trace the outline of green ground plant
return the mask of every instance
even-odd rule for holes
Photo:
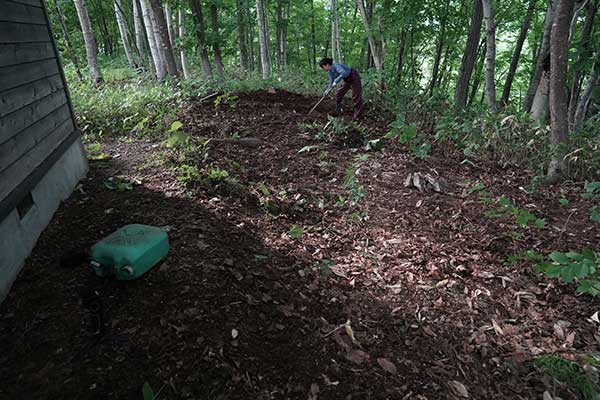
[[[565,384],[579,392],[583,399],[588,400],[596,400],[600,399],[600,388],[596,378],[591,376],[580,364],[574,361],[570,361],[556,355],[544,355],[534,360],[535,365],[551,377]],[[599,364],[597,359],[593,357],[587,357],[587,362],[589,369],[596,369]]]
[[[428,157],[431,149],[431,145],[424,134],[419,131],[416,125],[412,123],[406,124],[404,114],[398,114],[391,126],[392,128],[385,138],[392,139],[397,138],[400,143],[407,145],[414,155],[419,158],[424,158]]]

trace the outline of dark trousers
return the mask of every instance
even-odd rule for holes
[[[352,68],[349,76],[343,79],[344,83],[338,90],[336,94],[336,103],[340,104],[345,94],[352,88],[353,115],[353,119],[357,119],[361,114],[363,109],[362,92],[362,87],[360,75],[356,69]]]

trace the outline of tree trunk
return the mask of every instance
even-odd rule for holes
[[[83,81],[83,77],[80,69],[78,60],[71,43],[69,34],[68,30],[66,26],[64,15],[61,8],[60,9],[59,1],[55,1],[54,3],[58,21],[62,31],[65,42],[66,52],[68,56],[73,64],[77,75],[80,81]]]
[[[122,14],[121,0],[114,0],[114,9],[117,22],[123,45],[124,50],[130,67],[134,68],[138,68],[137,62],[135,61],[133,52],[128,38],[127,31],[125,24],[125,19],[123,13]]]
[[[583,75],[581,69],[576,67],[591,55],[590,40],[590,36],[592,29],[599,2],[597,1],[589,0],[587,4],[587,9],[586,18],[582,30],[578,56],[573,69],[573,75],[570,93],[569,110],[569,124],[572,128],[575,123],[575,114],[579,106],[578,101],[580,94]]]
[[[595,61],[592,67],[591,74],[586,87],[581,95],[575,112],[573,126],[572,130],[575,131],[581,128],[585,120],[591,97],[594,88],[600,84],[600,49],[598,49],[596,55]]]
[[[343,58],[341,46],[341,42],[339,24],[338,0],[331,0],[331,12],[332,10],[331,19],[332,23],[331,27],[332,37],[331,43],[332,47],[332,58],[337,62],[343,62]]]
[[[163,9],[160,0],[150,0],[150,2],[154,16],[154,20],[156,23],[156,31],[160,40],[159,44],[162,57],[165,63],[168,75],[175,77],[179,76],[172,46],[169,38],[169,34]]]
[[[195,28],[200,56],[203,72],[206,77],[210,77],[212,73],[208,52],[206,45],[204,22],[201,5],[199,0],[190,0],[192,11],[195,21]]]
[[[464,108],[466,105],[470,78],[476,61],[478,44],[480,40],[483,15],[483,8],[481,0],[474,0],[473,5],[473,13],[471,19],[469,35],[461,63],[458,80],[455,91],[455,106],[458,108]]]
[[[102,1],[98,2],[92,2],[92,5],[96,5],[98,9],[97,10],[98,12],[92,15],[97,15],[100,23],[99,26],[101,33],[102,33],[104,53],[108,55],[112,55],[114,51],[113,44],[105,16],[106,14],[103,7],[103,2]]]
[[[406,46],[406,42],[407,32],[404,28],[401,32],[400,37],[398,53],[397,69],[396,78],[397,76],[397,81],[401,81],[404,64],[404,55]]]
[[[501,106],[507,106],[509,102],[511,89],[518,65],[524,42],[525,42],[537,1],[535,0],[530,0],[526,16],[522,23],[516,45],[512,56],[510,65],[505,82],[501,99]]]
[[[568,104],[569,98],[566,85],[568,65],[569,31],[574,8],[575,0],[559,0],[556,10],[556,15],[552,26],[550,50],[552,56],[550,61],[551,65],[550,71],[550,103],[551,125],[551,144],[556,146],[556,152],[548,168],[548,178],[554,182],[565,170],[565,164],[564,155],[566,154],[569,137],[568,112]]]
[[[148,0],[140,0],[140,4],[145,28],[151,55],[152,62],[154,67],[155,77],[160,80],[166,76],[166,68],[160,54],[156,40],[153,18],[149,7]]]
[[[489,112],[494,113],[496,112],[496,96],[495,73],[496,53],[495,34],[494,13],[492,0],[482,0],[483,10],[486,29],[486,84],[485,89],[488,108]]]
[[[171,47],[174,51],[176,48],[176,41],[175,30],[173,22],[173,18],[172,14],[171,9],[168,2],[164,2],[164,14],[167,27],[167,29],[170,45],[171,43]]]
[[[90,74],[95,85],[103,82],[103,78],[97,60],[97,44],[94,36],[89,17],[84,0],[74,0],[84,39],[87,59],[88,66]]]
[[[475,69],[474,77],[470,95],[468,99],[468,106],[472,105],[474,101],[480,85],[481,81],[481,76],[482,72],[485,62],[487,52],[486,41],[484,40],[479,47],[478,52],[480,55],[480,59],[477,63]]]
[[[236,0],[237,23],[238,39],[240,63],[240,68],[245,71],[249,70],[248,63],[247,36],[246,15],[246,11],[244,8],[244,0]]]
[[[220,37],[218,23],[218,11],[217,7],[216,0],[211,0],[210,5],[211,24],[212,34],[212,44],[215,60],[215,64],[217,72],[221,76],[224,72],[224,66],[222,60],[221,50],[220,45],[221,38]]]
[[[270,74],[270,66],[268,54],[268,38],[266,33],[265,18],[264,12],[265,14],[264,4],[263,0],[256,0],[257,16],[258,27],[259,33],[259,44],[260,50],[261,70],[263,79],[268,79]]]
[[[184,79],[190,79],[190,74],[187,59],[184,41],[185,39],[185,23],[183,9],[181,4],[178,9],[178,35],[180,44],[180,60],[184,77]]]
[[[248,63],[249,69],[252,73],[255,69],[255,51],[254,47],[255,29],[255,24],[252,23],[253,19],[251,9],[251,4],[254,0],[246,0],[249,2],[246,6],[247,17],[246,19],[247,23],[248,35]]]
[[[374,37],[372,33],[363,2],[363,0],[356,0],[357,6],[361,14],[362,19],[367,35],[369,45],[375,65],[376,70],[379,72],[383,72],[383,66],[377,46]]]
[[[135,38],[136,47],[142,64],[146,63],[145,62],[144,45],[145,42],[143,30],[143,25],[141,19],[138,2],[138,0],[132,0]]]
[[[530,115],[530,119],[533,121],[541,121],[541,123],[546,123],[548,119],[550,113],[549,106],[549,93],[550,89],[549,87],[550,75],[550,71],[543,71],[531,108]]]
[[[556,5],[559,0],[552,0],[548,5],[544,23],[544,27],[541,45],[540,46],[536,63],[525,99],[524,100],[524,111],[530,112],[544,69],[544,63],[550,51],[550,38],[554,17]]]
[[[429,96],[432,97],[438,76],[445,36],[446,34],[446,25],[448,10],[450,2],[448,0],[446,3],[445,11],[441,17],[440,26],[440,33],[438,39],[434,61],[431,79],[429,89]]]
[[[311,45],[310,47],[312,51],[311,58],[311,65],[313,73],[317,72],[316,71],[316,60],[317,56],[316,47],[316,30],[314,10],[314,0],[310,0],[311,20]]]

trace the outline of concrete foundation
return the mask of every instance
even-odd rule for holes
[[[33,200],[33,205],[24,215],[20,216],[15,208],[0,224],[0,302],[5,298],[23,265],[26,258],[32,250],[40,235],[49,223],[62,201],[69,197],[78,182],[87,172],[88,167],[84,147],[78,138],[62,156],[49,170],[31,192]]]

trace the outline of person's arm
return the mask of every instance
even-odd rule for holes
[[[328,93],[332,88],[334,84],[333,71],[329,71],[331,72],[328,72],[328,84],[325,92]]]

